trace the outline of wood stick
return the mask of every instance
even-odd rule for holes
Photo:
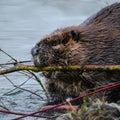
[[[79,66],[55,66],[41,67],[37,67],[30,65],[19,64],[15,66],[4,70],[0,70],[0,75],[6,74],[14,72],[26,70],[30,70],[34,72],[47,71],[84,71],[82,70],[87,71],[120,71],[120,65],[103,65],[105,66],[101,65],[85,65],[84,67],[82,66],[83,67]]]

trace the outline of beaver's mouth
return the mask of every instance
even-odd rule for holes
[[[45,67],[49,66],[46,61],[48,60],[44,60],[42,57],[41,59],[39,55],[34,55],[32,59],[35,66],[38,67]]]

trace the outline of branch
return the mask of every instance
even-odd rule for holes
[[[11,114],[16,115],[26,115],[28,114],[18,112],[14,112],[6,110],[0,110],[1,113]],[[52,119],[57,117],[58,116],[54,116],[50,115],[52,116],[48,115],[50,116],[46,115],[42,115],[38,114],[40,115],[30,115],[33,117],[45,118]]]
[[[14,72],[26,70],[30,70],[34,72],[47,71],[84,71],[82,70],[87,71],[120,71],[120,65],[103,65],[105,66],[101,65],[85,65],[84,67],[82,66],[83,67],[79,66],[55,66],[41,67],[30,66],[30,65],[19,64],[15,66],[8,69],[2,70],[0,71],[0,75],[6,74]]]
[[[24,63],[33,62],[30,60],[26,60],[24,61],[19,61],[16,63],[17,62],[12,62],[0,64],[0,66],[5,65],[16,65],[18,63]]]
[[[17,60],[14,58],[9,54],[0,48],[0,51],[7,55],[9,57],[17,63]]]

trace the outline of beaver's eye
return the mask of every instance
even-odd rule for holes
[[[50,41],[50,38],[47,38],[48,41]]]
[[[79,40],[79,35],[78,31],[74,30],[73,30],[69,32],[68,31],[68,36],[72,38],[74,38],[72,39],[78,42]]]

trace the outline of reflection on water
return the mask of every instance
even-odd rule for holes
[[[63,28],[67,26],[74,25],[78,25],[89,16],[91,15],[105,6],[114,2],[118,1],[120,0],[66,0],[15,0],[0,0],[0,48],[4,50],[10,54],[15,58],[20,61],[23,60],[30,60],[31,58],[30,51],[31,49],[40,38],[46,34],[48,34],[54,30],[58,28]],[[38,104],[40,103],[38,102],[35,103],[39,103],[36,105],[26,106],[23,104],[22,106],[22,102],[25,99],[18,99],[22,97],[21,96],[17,97],[15,96],[11,98],[7,96],[7,100],[11,99],[14,101],[20,101],[21,100],[21,103],[22,109],[18,104],[15,109],[19,110],[20,109],[26,110],[30,107],[31,107],[31,111],[36,109]],[[11,88],[11,84],[5,78],[0,76],[0,87],[1,91],[0,95],[2,96],[2,94],[10,88]],[[8,61],[10,59],[4,55],[0,52],[0,63],[4,63]],[[22,77],[17,77],[16,73],[12,75],[9,76],[13,76],[14,82],[14,83],[19,84],[20,84]],[[36,82],[34,81],[29,81],[28,83],[30,88],[36,90],[38,87]],[[10,116],[3,116],[1,113],[0,116],[2,116],[4,120],[9,119],[10,119]],[[24,103],[30,102],[30,104],[32,100],[27,98],[27,102]],[[8,101],[4,104],[6,104],[10,105]],[[24,98],[25,96],[27,94],[24,94]],[[37,101],[37,99],[35,100],[34,98],[34,101]]]

